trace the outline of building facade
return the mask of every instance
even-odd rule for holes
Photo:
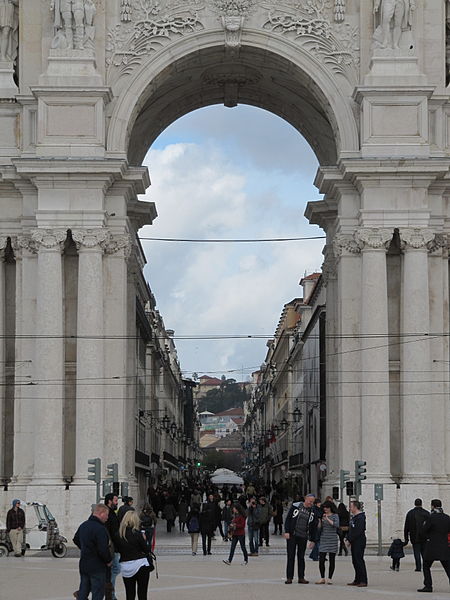
[[[391,530],[417,495],[446,496],[449,492],[450,452],[448,263],[450,219],[448,174],[450,165],[448,32],[449,2],[433,0],[403,0],[391,15],[389,1],[189,0],[182,2],[143,0],[78,1],[77,8],[44,0],[21,0],[3,14],[0,68],[0,245],[3,260],[0,271],[0,363],[2,371],[1,415],[2,474],[9,488],[2,500],[6,506],[12,494],[37,500],[56,499],[62,516],[77,519],[85,516],[87,458],[97,456],[120,465],[121,480],[135,473],[135,386],[135,362],[137,273],[142,267],[137,231],[155,217],[154,207],[137,199],[150,183],[141,160],[159,133],[181,115],[210,104],[252,104],[276,113],[297,128],[311,144],[320,164],[316,184],[325,197],[307,206],[307,219],[325,229],[327,371],[336,374],[328,389],[327,424],[335,434],[327,440],[326,489],[337,483],[340,468],[351,469],[356,459],[367,460],[368,477],[363,496],[372,515],[374,482],[385,485],[387,530]],[[76,452],[65,453],[67,430]],[[69,464],[74,474],[67,491],[65,480]],[[275,417],[282,407],[274,403],[270,409]],[[278,464],[283,467],[283,446]]]

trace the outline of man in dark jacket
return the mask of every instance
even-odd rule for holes
[[[419,498],[414,501],[415,506],[406,515],[404,527],[404,536],[405,546],[410,540],[412,545],[416,564],[415,571],[421,571],[421,562],[423,558],[425,549],[426,538],[423,532],[423,524],[430,514],[429,512],[422,507],[422,500]]]
[[[366,537],[365,533],[366,527],[366,520],[365,513],[361,511],[362,506],[359,501],[353,500],[350,504],[350,510],[351,516],[347,538],[351,548],[352,562],[355,572],[355,576],[353,581],[347,585],[359,587],[367,587],[368,582],[367,573],[364,557],[364,553],[366,545]]]
[[[90,593],[92,593],[92,600],[103,600],[105,593],[105,589],[107,568],[111,563],[111,554],[109,548],[109,536],[104,524],[105,524],[108,518],[108,508],[103,504],[99,504],[95,506],[93,513],[88,520],[81,524],[74,536],[73,540],[75,544],[80,550],[79,573],[80,571],[80,585],[77,597],[80,600],[87,600]]]
[[[13,547],[15,557],[21,557],[22,553],[23,533],[25,528],[25,514],[23,510],[20,506],[20,500],[15,498],[12,502],[12,507],[8,512],[6,518],[6,529]]]
[[[119,563],[120,555],[118,551],[119,521],[116,511],[118,503],[118,496],[112,493],[108,493],[105,497],[105,504],[108,508],[108,518],[106,522],[106,526],[112,543],[114,547],[114,554],[111,567],[108,571],[108,582],[112,588],[112,600],[117,600],[114,589],[115,589],[115,581],[117,576],[120,572],[120,565]]]
[[[439,560],[444,568],[450,582],[450,555],[448,541],[448,534],[450,531],[450,518],[447,514],[443,513],[442,504],[438,498],[431,501],[431,513],[423,525],[423,532],[427,539],[425,550],[423,563],[424,583],[424,587],[416,591],[421,592],[432,592],[432,587],[431,566],[435,560]]]
[[[117,513],[117,516],[120,524],[126,512],[130,511],[134,511],[135,509],[133,506],[133,502],[134,502],[133,498],[128,496],[125,496],[122,498],[123,504],[119,509]]]
[[[298,567],[298,582],[302,584],[306,584],[310,583],[305,579],[305,561],[304,557],[308,541],[309,540],[311,549],[314,547],[314,541],[316,538],[317,520],[312,509],[315,497],[313,494],[308,494],[305,498],[303,502],[294,502],[291,506],[287,514],[284,525],[285,531],[284,536],[287,542],[287,551],[286,584],[292,584],[294,572],[295,558],[297,553]]]

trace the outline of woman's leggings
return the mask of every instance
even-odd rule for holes
[[[126,600],[135,600],[136,594],[136,586],[137,590],[138,600],[146,600],[148,596],[147,597],[147,592],[150,575],[150,567],[146,566],[142,566],[139,570],[133,577],[127,578],[123,577],[123,580],[126,592]]]
[[[325,563],[327,552],[319,552],[319,569],[322,580],[325,578]],[[328,579],[332,579],[335,569],[335,559],[336,553],[328,553],[329,557],[329,574]]]

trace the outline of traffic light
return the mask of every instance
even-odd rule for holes
[[[88,459],[88,465],[88,480],[93,481],[97,484],[100,484],[101,478],[101,458],[95,458],[93,459]]]
[[[350,478],[350,471],[341,469],[340,472],[340,488],[342,491],[345,487],[346,483]]]
[[[337,486],[333,486],[332,491],[332,496],[334,500],[339,500],[340,498],[340,488]]]
[[[366,461],[362,460],[355,460],[355,493],[357,496],[361,495],[362,490],[361,486],[361,482],[366,479]]]
[[[353,496],[354,494],[354,485],[353,481],[346,481],[345,487],[347,496]]]
[[[122,498],[127,497],[129,494],[129,486],[128,482],[122,482],[120,486],[121,492],[121,494],[120,494]]]
[[[118,465],[117,463],[107,464],[107,474],[106,481],[111,481],[109,482],[115,483],[119,481],[118,469]]]
[[[196,465],[197,467],[201,467],[201,462],[199,461],[197,461]]]

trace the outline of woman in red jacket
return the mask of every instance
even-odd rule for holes
[[[233,518],[229,527],[229,535],[231,532],[232,539],[229,556],[228,560],[223,561],[226,565],[231,565],[237,543],[239,542],[243,553],[244,559],[243,565],[248,565],[248,555],[245,543],[245,535],[246,513],[244,508],[238,503],[232,507]]]

